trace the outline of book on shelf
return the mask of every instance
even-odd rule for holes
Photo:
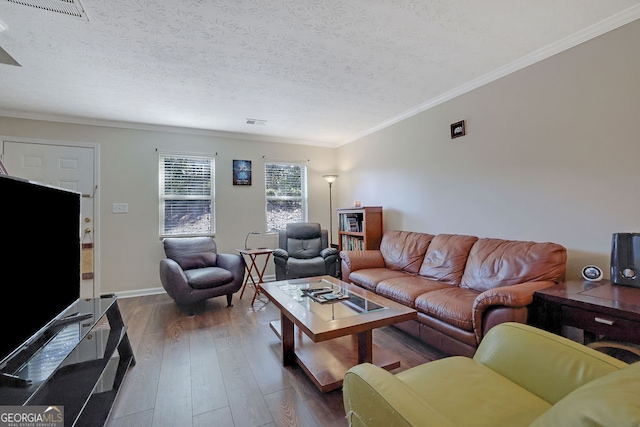
[[[364,250],[364,239],[357,237],[353,236],[343,235],[342,238],[342,250],[352,251],[355,250]]]
[[[340,230],[350,232],[362,232],[363,228],[363,223],[362,225],[363,220],[361,216],[356,216],[344,214],[345,215],[340,215]]]

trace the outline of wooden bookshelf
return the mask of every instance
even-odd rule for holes
[[[337,209],[338,217],[338,242],[340,251],[379,249],[383,232],[382,207],[374,206],[375,207],[343,208]]]

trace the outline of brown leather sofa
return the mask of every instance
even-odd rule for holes
[[[543,243],[447,234],[434,235],[407,231],[385,231],[379,250],[341,251],[342,280],[353,283],[387,298],[418,310],[418,320],[400,323],[397,327],[450,355],[473,356],[484,335],[495,325],[509,321],[527,323],[528,307],[536,290],[552,286],[563,280],[566,269],[566,248],[556,243]]]

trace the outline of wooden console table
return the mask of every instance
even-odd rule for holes
[[[603,347],[603,341],[614,341],[611,346],[618,348],[622,345],[628,350],[640,355],[640,350],[634,346],[626,346],[622,343],[640,344],[640,288],[613,284],[608,281],[593,282],[578,280],[572,280],[535,292],[529,323],[533,325],[560,335],[563,326],[569,326],[581,329],[584,333],[584,343],[593,347]]]

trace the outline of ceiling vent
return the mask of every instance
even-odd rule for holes
[[[88,20],[86,13],[79,0],[5,0],[13,3],[33,7],[39,9],[62,14],[65,15]]]
[[[246,124],[257,125],[266,125],[267,121],[268,120],[259,119],[247,118],[246,120]]]

